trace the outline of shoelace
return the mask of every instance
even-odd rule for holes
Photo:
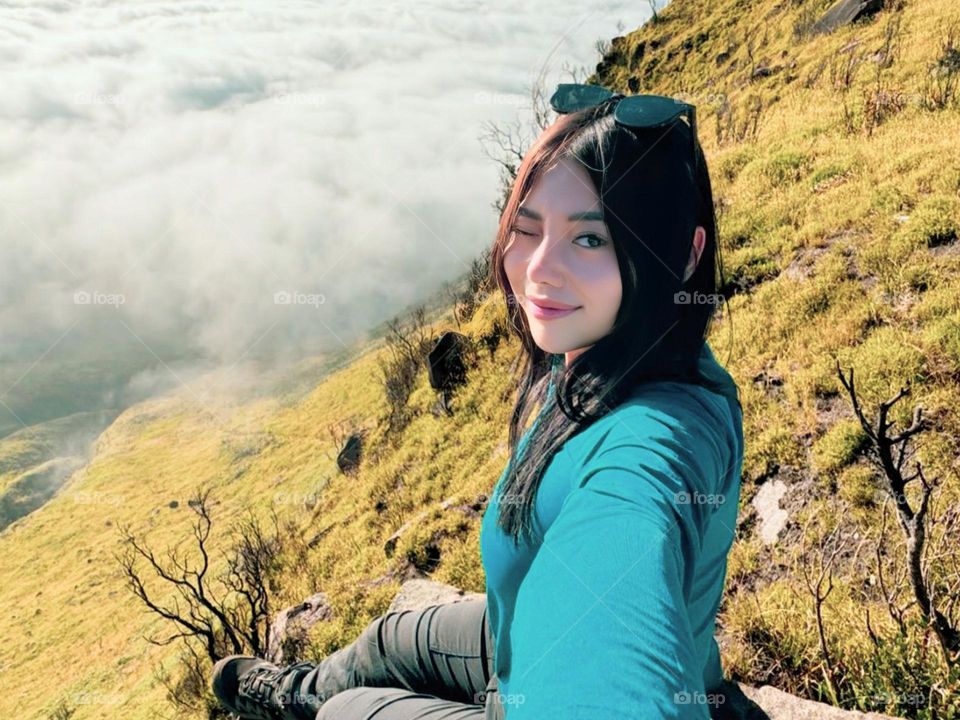
[[[280,710],[276,705],[275,694],[279,684],[280,670],[267,666],[260,666],[252,669],[243,675],[239,684],[237,701],[244,711],[254,712],[271,720],[284,720]]]

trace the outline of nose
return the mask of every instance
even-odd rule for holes
[[[562,243],[550,235],[545,233],[541,241],[528,259],[527,268],[527,275],[532,285],[560,285],[559,280],[564,271],[563,247]]]

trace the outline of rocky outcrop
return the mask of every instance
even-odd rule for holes
[[[306,644],[307,633],[312,626],[321,621],[331,619],[332,612],[326,595],[321,592],[313,595],[297,605],[282,610],[274,618],[269,627],[266,659],[279,665],[289,664],[302,657]]]
[[[463,334],[451,331],[447,331],[442,334],[428,355],[428,377],[431,387],[441,393],[441,407],[448,414],[452,414],[449,403],[452,394],[458,387],[466,382],[467,368],[465,357],[470,347],[470,339]]]
[[[749,720],[756,718],[770,718],[770,720],[896,720],[890,716],[872,712],[863,713],[843,710],[824,704],[800,698],[768,685],[755,687],[740,683],[728,683],[739,688],[756,707],[747,710],[743,717]]]
[[[849,24],[862,17],[878,12],[883,6],[885,0],[839,0],[812,27],[814,33],[822,33],[831,32],[839,27]]]
[[[339,470],[344,473],[349,473],[355,470],[359,465],[361,458],[363,438],[361,433],[353,433],[347,438],[343,448],[338,452],[337,462]]]
[[[450,585],[439,583],[425,579],[412,579],[403,584],[400,591],[394,598],[387,611],[415,610],[435,604],[445,603],[474,598],[486,598],[484,593],[470,593]]]

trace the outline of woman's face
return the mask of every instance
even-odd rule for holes
[[[534,341],[545,353],[564,353],[567,366],[578,355],[611,331],[620,305],[622,294],[621,276],[610,232],[602,218],[601,204],[589,174],[575,159],[564,158],[538,177],[520,208],[504,254],[504,269],[511,287],[525,313]],[[537,303],[575,308],[562,312],[540,310]]]

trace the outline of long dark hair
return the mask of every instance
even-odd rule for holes
[[[566,440],[612,410],[642,383],[663,379],[709,385],[696,366],[714,314],[719,270],[721,287],[724,281],[710,177],[699,141],[694,144],[698,162],[695,167],[690,150],[692,128],[679,118],[666,129],[631,129],[614,123],[615,98],[592,108],[560,116],[541,133],[523,158],[501,214],[491,256],[491,272],[505,299],[511,327],[521,340],[523,365],[518,378],[518,394],[509,427],[510,458],[502,489],[498,525],[517,542],[534,532],[532,515],[537,488],[551,458]],[[590,176],[598,193],[616,253],[622,279],[622,300],[612,330],[565,367],[563,354],[545,353],[533,340],[525,315],[507,279],[502,262],[519,207],[540,174],[564,156],[579,160]],[[697,267],[686,283],[681,283],[697,225],[706,229],[705,245]],[[517,446],[534,406],[539,406],[535,431],[529,433],[522,457],[517,458]],[[681,290],[700,301],[685,303],[674,297]]]

